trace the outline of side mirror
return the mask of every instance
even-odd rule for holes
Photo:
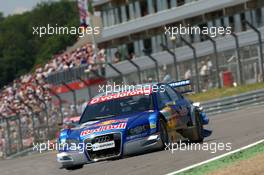
[[[77,127],[79,125],[77,123],[70,122],[66,123],[65,123],[64,129],[65,128],[69,129]]]
[[[201,106],[200,102],[195,102],[194,101],[193,106],[197,107],[200,111],[203,111],[203,107]]]
[[[75,128],[78,124],[73,122],[68,125],[70,128]]]

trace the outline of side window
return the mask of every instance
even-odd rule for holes
[[[177,92],[176,92],[179,99],[185,99],[185,98],[181,93]]]
[[[179,99],[180,98],[178,94],[170,87],[169,86],[165,86],[165,89],[172,100],[173,101],[175,101]]]
[[[164,107],[166,103],[170,102],[171,101],[172,101],[166,91],[162,92],[163,91],[160,91],[157,93],[158,97],[158,106],[160,109]]]

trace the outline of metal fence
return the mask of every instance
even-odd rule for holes
[[[32,147],[34,142],[35,144],[55,139],[56,132],[59,131],[59,125],[61,122],[61,118],[59,108],[54,108],[56,107],[46,104],[44,104],[48,106],[46,106],[40,110],[36,110],[32,109],[29,113],[25,114],[16,114],[12,116],[1,118],[0,123],[0,158],[7,157]]]
[[[199,89],[204,92],[210,89],[226,86],[232,86],[262,82],[262,78],[259,45],[254,43],[250,45],[244,46],[239,48],[241,62],[241,66],[238,66],[237,51],[238,50],[232,49],[217,52],[218,66],[216,66],[215,53],[204,56],[198,57],[198,75],[196,75],[194,61],[191,59],[177,63],[176,68],[173,63],[163,64],[158,63],[157,68],[153,62],[154,67],[146,68],[138,70],[135,66],[135,71],[126,74],[116,68],[117,66],[110,63],[106,70],[111,69],[116,72],[116,76],[106,77],[106,82],[110,84],[114,82],[117,84],[119,83],[134,84],[152,82],[164,81],[167,79],[176,80],[187,79],[191,79],[193,83],[194,88],[198,93],[197,82],[197,78],[199,75]],[[98,93],[98,85],[94,85],[92,86],[84,86],[86,88],[62,94],[58,94],[62,99],[63,101],[67,101],[67,105],[69,106],[77,104],[81,101],[87,101]],[[229,73],[231,80],[227,83],[225,82],[224,73]],[[204,64],[208,68],[203,74],[201,70]],[[136,61],[130,60],[132,61],[140,67],[140,64],[136,63]],[[134,65],[130,64],[131,68]],[[74,72],[76,70],[70,70]]]

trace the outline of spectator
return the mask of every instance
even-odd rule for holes
[[[189,69],[187,69],[184,75],[184,78],[187,79],[191,79],[191,70]]]
[[[128,59],[131,60],[135,58],[135,54],[132,52],[130,52],[128,56]]]
[[[211,58],[207,58],[207,67],[208,81],[208,88],[212,88],[213,86],[213,81],[212,81],[214,77],[213,76],[213,64],[211,60],[209,59]]]
[[[202,84],[203,82],[203,91],[206,91],[208,88],[208,67],[207,65],[203,60],[201,64],[202,65],[200,70],[200,74],[199,72],[201,79]]]
[[[119,51],[116,51],[114,55],[114,58],[113,63],[117,63],[121,61],[121,55]]]

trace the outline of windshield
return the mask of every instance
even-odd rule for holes
[[[89,104],[86,108],[84,112],[80,121],[80,124],[90,121],[102,119],[107,118],[114,116],[116,116],[128,114],[136,112],[141,112],[153,109],[152,96],[153,95],[139,95],[137,96],[132,96],[120,98],[112,100],[105,101],[100,103],[93,104]]]

